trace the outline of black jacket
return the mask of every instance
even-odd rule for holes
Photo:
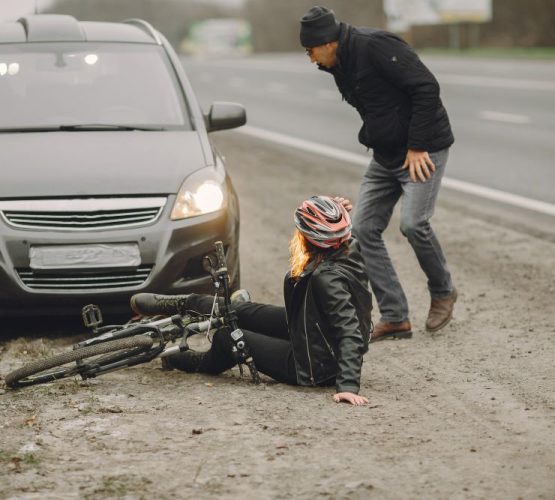
[[[355,107],[363,120],[363,125],[359,133],[359,142],[373,150],[376,161],[384,166],[393,168],[403,164],[408,148],[433,152],[449,147],[454,141],[447,113],[439,96],[440,91],[438,82],[412,49],[398,36],[382,30],[353,27],[342,22],[337,54],[338,64],[331,69],[319,66],[322,70],[332,73],[339,89],[345,100]]]
[[[335,381],[337,391],[359,393],[360,379],[363,353],[367,352],[371,326],[372,300],[358,241],[351,239],[348,253],[343,249],[334,252],[316,267],[309,265],[298,280],[294,280],[287,274],[284,285],[284,294],[290,338],[292,343],[299,385],[330,385]]]

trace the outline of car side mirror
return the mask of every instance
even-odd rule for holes
[[[214,102],[211,106],[208,114],[204,115],[207,132],[211,132],[219,130],[231,129],[242,126],[246,123],[246,112],[244,107],[239,104],[228,102]]]

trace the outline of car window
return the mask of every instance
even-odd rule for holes
[[[57,43],[0,44],[0,128],[33,127],[90,124],[120,125],[171,128],[191,128],[183,95],[173,69],[163,48],[156,45],[115,43]]]

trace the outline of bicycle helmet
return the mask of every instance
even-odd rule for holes
[[[339,203],[327,196],[314,196],[305,201],[295,210],[294,221],[297,228],[307,239],[311,243],[320,248],[338,248],[341,244],[349,239],[351,235],[352,223],[349,215],[346,209]]]

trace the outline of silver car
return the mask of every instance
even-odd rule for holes
[[[202,258],[212,250],[215,239],[224,241],[233,287],[239,287],[239,210],[237,197],[222,161],[209,141],[208,132],[240,126],[247,120],[242,105],[215,102],[207,115],[203,115],[182,66],[167,40],[147,23],[138,19],[119,23],[80,22],[70,16],[38,15],[0,25],[0,317],[27,314],[62,314],[93,301],[109,312],[125,305],[130,295],[139,291],[178,293],[209,290],[211,281],[203,267]]]

